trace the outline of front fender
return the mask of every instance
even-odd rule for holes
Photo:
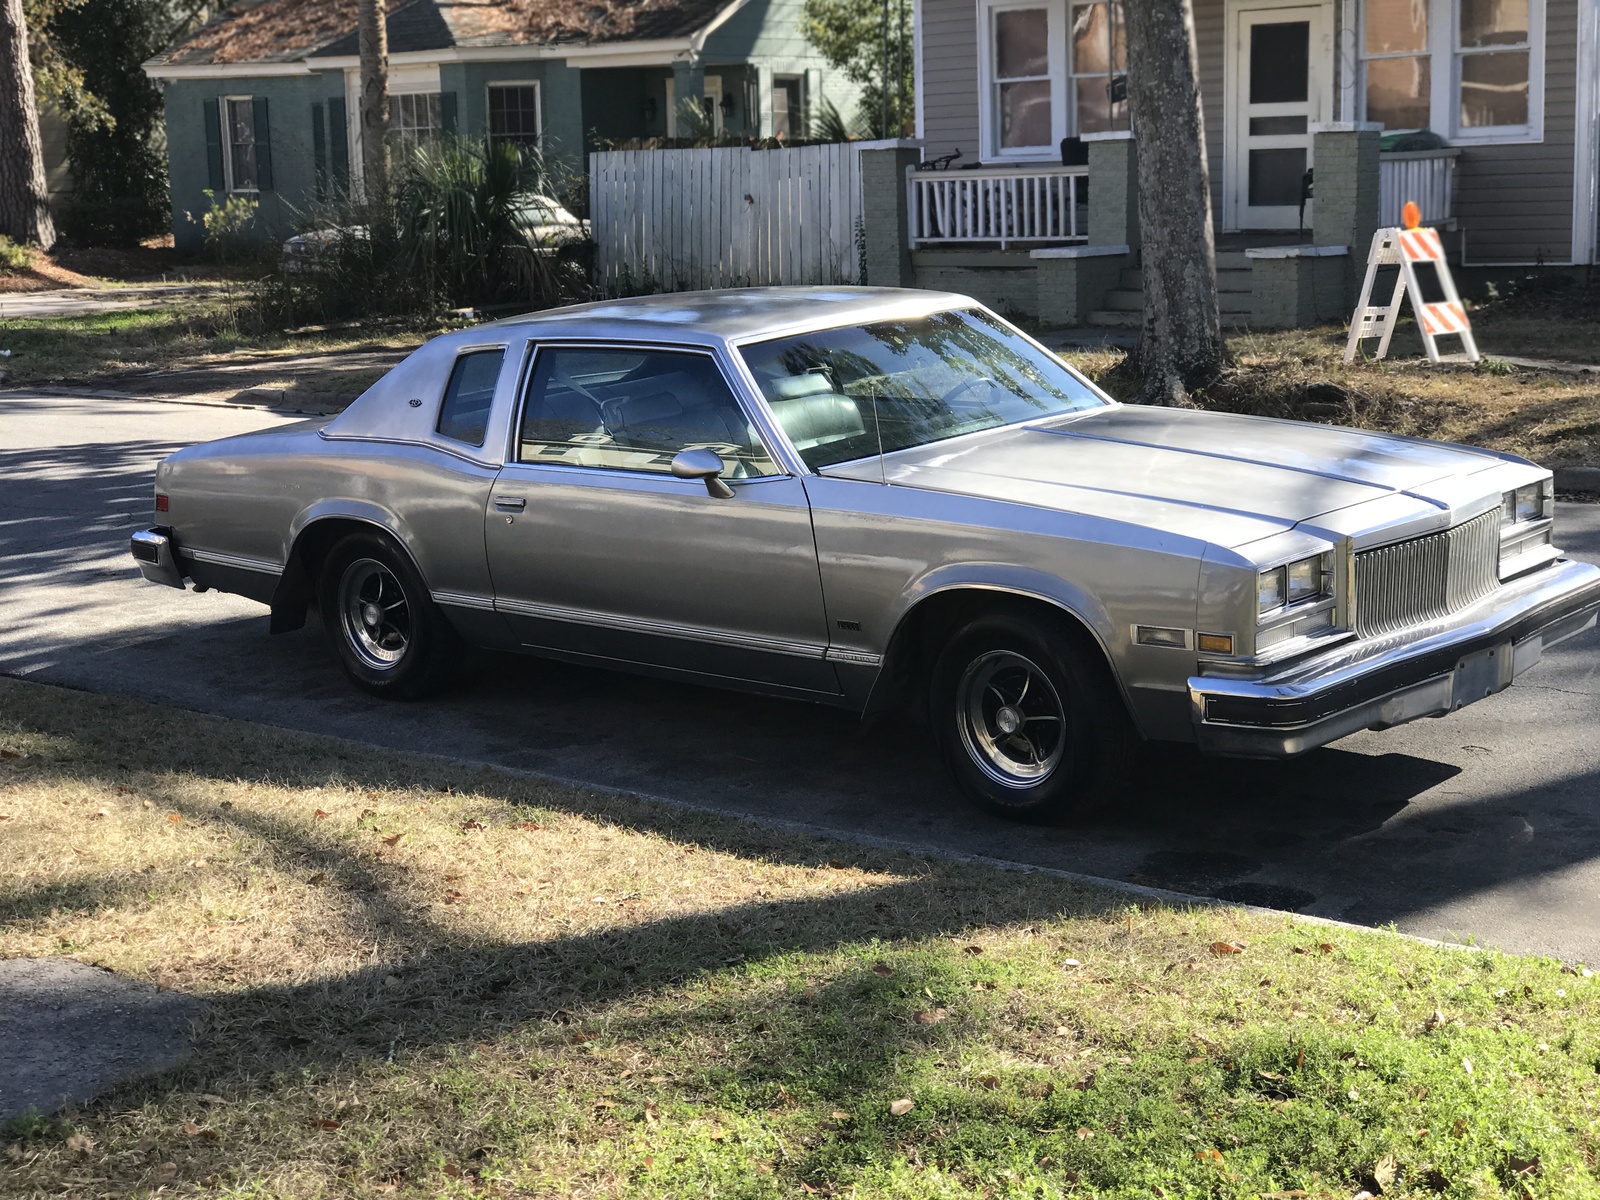
[[[917,624],[916,619],[923,606],[956,593],[985,593],[1041,603],[1076,621],[1097,644],[1126,702],[1128,698],[1113,657],[1114,627],[1108,613],[1096,597],[1060,577],[1041,570],[1004,564],[970,562],[946,564],[927,572],[909,584],[897,598],[893,610],[892,629],[881,666],[872,682],[862,712],[868,719],[887,710],[919,676],[909,633]]]

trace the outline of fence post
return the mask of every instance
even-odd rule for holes
[[[1092,246],[1125,245],[1136,253],[1140,245],[1138,206],[1139,189],[1136,144],[1130,133],[1118,132],[1084,135],[1088,153],[1087,245]]]
[[[1342,310],[1349,311],[1354,305],[1365,270],[1364,255],[1378,226],[1380,205],[1380,171],[1379,150],[1382,125],[1371,123],[1331,123],[1313,126],[1314,195],[1312,221],[1312,243],[1321,246],[1346,246],[1349,252],[1344,261]]]
[[[909,240],[909,210],[906,171],[921,160],[920,145],[900,145],[881,149],[862,149],[860,156],[865,277],[861,283],[877,286],[913,287],[914,277]]]

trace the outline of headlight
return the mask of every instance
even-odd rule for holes
[[[1325,597],[1331,594],[1331,555],[1320,554],[1261,572],[1258,578],[1258,592],[1259,612],[1264,614],[1279,608]]]
[[[1545,488],[1542,483],[1534,483],[1503,493],[1501,525],[1507,526],[1540,520],[1546,515]]]

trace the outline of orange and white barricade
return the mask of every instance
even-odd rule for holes
[[[1444,361],[1438,350],[1437,338],[1456,335],[1462,342],[1463,354],[1450,360],[1476,363],[1479,358],[1467,313],[1457,292],[1437,230],[1419,227],[1417,206],[1409,202],[1405,207],[1406,228],[1381,228],[1374,233],[1365,280],[1351,324],[1344,361],[1353,360],[1364,338],[1380,338],[1376,358],[1385,358],[1405,294],[1409,293],[1429,360],[1434,363]],[[1369,302],[1379,268],[1392,265],[1400,267],[1389,305],[1375,307]]]

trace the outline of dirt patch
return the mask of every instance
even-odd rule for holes
[[[32,267],[17,270],[0,272],[0,294],[54,290],[66,287],[102,287],[104,282],[60,265],[47,255],[35,255]]]
[[[1582,346],[1592,358],[1600,354],[1600,322],[1587,314],[1600,311],[1582,288],[1505,299],[1473,314],[1484,358],[1475,366],[1428,363],[1413,323],[1407,318],[1396,333],[1389,359],[1343,362],[1346,329],[1339,326],[1234,335],[1227,340],[1234,362],[1214,383],[1192,394],[1198,406],[1218,411],[1300,420],[1462,443],[1517,454],[1550,467],[1600,463],[1600,374],[1575,368]],[[1138,379],[1121,352],[1099,349],[1066,356],[1115,397],[1127,400],[1137,393]],[[1500,354],[1550,362],[1542,366],[1515,365]]]

